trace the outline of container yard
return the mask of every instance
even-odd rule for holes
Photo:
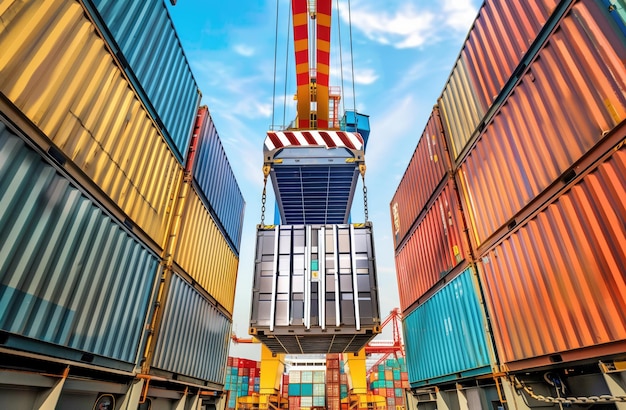
[[[450,60],[435,58],[445,71],[439,84],[433,71],[416,73],[433,65],[428,43],[390,43],[404,20],[390,19],[392,9],[425,32],[436,16],[422,6],[385,4],[373,20],[366,17],[379,2],[276,1],[276,36],[269,42],[262,29],[270,8],[248,5],[227,18],[246,20],[253,30],[222,22],[227,5],[190,5],[200,11],[180,17],[187,0],[0,0],[0,409],[217,410],[425,410],[626,409],[626,5],[623,0],[477,0]],[[372,99],[375,81],[396,76],[381,67],[404,64],[381,56],[375,42],[401,53],[419,55],[419,65],[403,67],[403,80]],[[229,53],[202,50],[205,34],[214,31],[223,37]],[[240,80],[235,58],[262,72]],[[435,92],[409,87],[413,77],[428,77]],[[370,115],[364,114],[397,90],[389,109]],[[398,141],[408,141],[404,163],[389,152]],[[456,21],[461,6],[442,2],[442,14]],[[275,44],[273,57],[262,60],[260,43]],[[247,90],[235,104],[219,92]],[[257,129],[256,119],[267,120],[271,98],[271,126]],[[279,39],[287,44],[285,65],[278,53]],[[282,6],[287,35],[278,35]],[[422,112],[401,111],[407,101]],[[275,123],[275,110],[283,112],[283,125]],[[399,139],[394,133],[409,133],[412,139]],[[247,42],[234,41],[243,32]]]

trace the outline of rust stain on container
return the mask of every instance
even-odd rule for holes
[[[224,236],[213,219],[206,206],[199,197],[195,185],[189,192],[183,213],[182,227],[174,258],[175,262],[226,309],[232,315],[234,304],[235,289],[239,259],[233,252]]]
[[[78,2],[53,1],[15,2],[1,14],[3,26],[0,32],[0,92],[15,104],[47,137],[66,156],[136,224],[159,246],[163,247],[171,217],[170,208],[182,182],[183,170],[162,136],[128,83]]]
[[[453,178],[449,180],[443,188],[411,233],[403,247],[397,252],[395,258],[401,309],[404,311],[428,291],[435,283],[466,258],[469,248],[464,230],[463,218],[459,207],[458,196]]]
[[[626,278],[623,273],[626,262],[626,225],[626,207],[624,203],[626,196],[626,150],[623,146],[594,170],[552,202],[548,207],[499,244],[482,255],[479,271],[485,287],[487,304],[492,318],[495,340],[501,361],[505,363],[526,361],[536,358],[576,351],[577,358],[592,358],[598,355],[597,349],[613,342],[626,342]],[[547,359],[537,364],[550,363]]]
[[[398,248],[430,198],[449,171],[451,166],[445,143],[441,121],[438,108],[435,107],[422,134],[403,177],[390,204],[394,237],[394,249]]]
[[[608,29],[608,22],[595,3],[585,1],[576,5],[547,43],[504,105],[459,167],[459,181],[466,200],[466,210],[473,229],[477,247],[509,221],[595,145],[626,116],[626,73],[622,59],[626,54],[626,47],[623,42],[613,40],[614,33]]]

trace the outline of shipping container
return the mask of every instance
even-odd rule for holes
[[[148,316],[148,308],[159,272],[159,258],[127,230],[121,222],[115,220],[92,199],[56,169],[2,121],[0,121],[0,185],[0,329],[3,334],[2,346],[131,371],[138,362],[138,350]]]
[[[215,220],[224,232],[234,252],[238,256],[240,251],[241,235],[244,214],[245,202],[229,161],[224,150],[223,145],[207,107],[203,106],[199,109],[194,133],[198,133],[199,140],[194,169],[193,176],[199,188],[199,192],[203,198]]]
[[[451,169],[451,164],[447,150],[438,107],[435,106],[414,151],[406,170],[390,203],[394,236],[394,249],[398,249],[408,233],[440,183]]]
[[[367,223],[351,225],[279,225],[272,227],[258,227],[250,325],[250,332],[271,350],[277,353],[328,353],[357,352],[379,332],[380,319],[372,225]]]
[[[194,184],[188,191],[182,218],[180,237],[177,243],[174,260],[188,275],[202,287],[231,315],[233,311],[235,291],[239,261],[218,227],[206,206],[199,195],[197,186]]]
[[[21,110],[45,135],[28,134],[38,145],[78,178],[87,179],[90,192],[102,191],[106,195],[97,198],[103,202],[110,202],[126,214],[128,226],[137,225],[159,248],[163,248],[171,218],[172,201],[176,198],[183,176],[183,170],[139,100],[131,88],[79,3],[71,1],[52,0],[48,1],[14,2],[0,15],[3,24],[0,34],[0,92]]]
[[[618,137],[622,141],[616,149],[608,152],[612,155],[600,162],[595,170],[576,181],[530,220],[516,228],[508,237],[480,256],[480,273],[485,286],[485,295],[493,326],[496,347],[501,361],[512,370],[524,369],[556,363],[596,358],[626,351],[626,279],[624,275],[626,232],[626,207],[624,201],[626,197],[626,149],[623,142],[624,128]]]
[[[268,132],[264,145],[264,166],[268,169],[276,199],[276,203],[281,223],[289,225],[306,224],[344,224],[349,223],[351,207],[360,171],[360,166],[364,164],[364,145],[362,137],[356,133],[340,131],[324,131],[310,130],[302,131]]]
[[[181,380],[184,376],[219,386],[224,384],[232,322],[225,316],[203,295],[177,273],[172,273],[169,277],[168,289],[161,323],[157,331],[157,338],[151,365],[153,374],[161,374],[164,370],[168,378]]]
[[[106,40],[113,53],[153,118],[165,136],[178,161],[184,165],[194,120],[201,95],[165,4],[164,0],[129,0],[121,2],[114,0],[84,0],[82,2],[97,25],[101,34]]]
[[[400,301],[400,308],[404,312],[429,290],[434,285],[454,268],[469,258],[469,247],[467,237],[464,231],[464,223],[454,179],[449,178],[447,182],[430,202],[426,211],[419,220],[402,247],[396,253],[395,259]]]
[[[406,343],[406,354],[409,381],[412,387],[442,383],[488,374],[492,371],[492,351],[486,333],[486,316],[483,309],[475,271],[473,267],[468,268],[440,289],[430,298],[403,319],[403,327]]]
[[[626,44],[610,27],[609,15],[594,1],[586,0],[577,3],[547,42],[493,120],[486,128],[459,168],[460,185],[465,198],[468,218],[472,225],[476,246],[480,245],[499,229],[510,223],[516,214],[556,180],[560,179],[568,169],[618,124],[626,118],[626,72],[623,61],[626,57]]]

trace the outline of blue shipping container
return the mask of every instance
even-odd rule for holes
[[[193,176],[208,208],[227,238],[234,253],[239,257],[245,202],[214,123],[206,107],[201,107],[198,112],[197,125],[200,124],[198,147],[194,167]]]
[[[439,383],[467,377],[487,374],[491,372],[491,361],[485,331],[484,313],[479,302],[475,285],[473,268],[469,267],[460,275],[454,279],[404,318],[403,325],[409,381],[412,387]]]
[[[191,136],[191,132],[201,95],[165,4],[164,0],[83,0],[85,5],[109,44],[148,110],[163,132],[178,160],[184,165]]]
[[[212,304],[206,299],[190,284],[176,274],[172,274],[170,279],[169,290],[164,309],[162,323],[158,332],[157,341],[152,366],[167,371],[222,385],[226,370],[231,327],[231,322]]]
[[[16,336],[10,336],[3,346],[77,360],[81,360],[81,351],[128,363],[120,368],[131,370],[137,362],[137,354],[152,294],[159,269],[159,258],[133,236],[62,175],[2,122],[0,123],[0,329]],[[97,357],[91,363],[102,364]],[[34,340],[50,343],[38,345]],[[59,345],[77,350],[62,349]]]

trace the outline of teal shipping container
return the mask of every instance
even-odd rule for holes
[[[137,364],[139,347],[148,316],[148,309],[159,272],[159,258],[86,194],[74,185],[21,137],[4,122],[0,121],[0,331],[3,347],[27,351],[129,371]]]
[[[469,267],[403,319],[403,325],[409,381],[412,388],[416,387],[461,379],[491,373],[492,349],[488,344],[485,332],[485,314],[478,299],[474,267]]]
[[[130,80],[152,117],[161,129],[180,163],[184,165],[194,122],[201,95],[164,1],[160,0],[82,0],[84,4]]]

